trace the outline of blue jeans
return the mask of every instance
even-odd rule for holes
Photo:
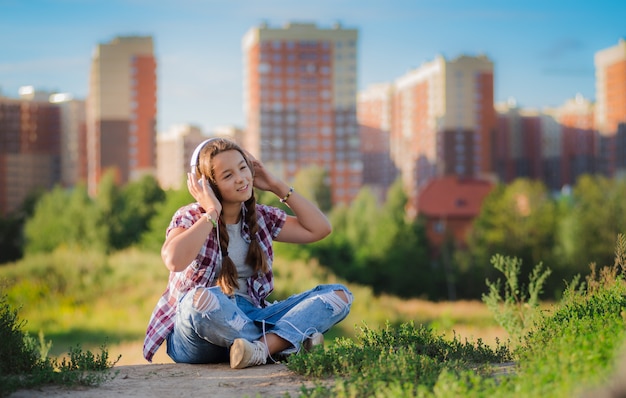
[[[264,334],[273,333],[290,342],[292,346],[281,353],[285,355],[299,351],[302,342],[316,332],[324,333],[348,315],[353,297],[346,287],[340,284],[327,284],[292,296],[282,301],[271,304],[264,308],[258,308],[241,296],[226,296],[219,287],[198,287],[191,290],[181,298],[178,305],[174,329],[167,337],[167,354],[177,363],[216,363],[228,361],[229,349],[235,339],[242,338],[250,341],[259,340]],[[348,299],[347,304],[335,291],[343,291]]]

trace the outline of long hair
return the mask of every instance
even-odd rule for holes
[[[215,138],[207,141],[200,151],[196,169],[199,174],[195,177],[205,176],[219,201],[222,202],[222,196],[217,186],[213,164],[213,158],[218,154],[226,151],[233,150],[239,151],[254,176],[254,167],[242,149],[235,143],[229,140],[221,138]],[[246,264],[250,265],[255,272],[268,272],[267,258],[258,240],[258,228],[254,188],[251,196],[244,204],[246,208],[244,222],[249,228],[251,240],[245,260]],[[231,295],[235,288],[239,288],[237,268],[228,254],[229,236],[221,214],[218,220],[219,235],[219,242],[222,255],[222,267],[217,279],[217,283],[225,294]]]

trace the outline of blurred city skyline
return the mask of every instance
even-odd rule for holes
[[[495,102],[515,98],[519,106],[531,108],[556,107],[578,94],[595,101],[594,53],[615,45],[626,33],[623,17],[626,13],[626,3],[602,0],[597,2],[567,1],[544,2],[534,1],[396,1],[384,2],[351,0],[307,2],[279,0],[260,1],[246,0],[227,2],[191,0],[169,1],[123,0],[108,1],[86,0],[1,0],[0,5],[0,33],[4,38],[0,43],[0,95],[16,98],[19,86],[32,85],[39,90],[71,93],[77,98],[86,98],[91,57],[96,46],[117,36],[134,35],[151,35],[154,39],[158,81],[158,129],[161,133],[176,124],[196,124],[206,132],[223,125],[244,126],[242,90],[242,38],[249,29],[262,23],[278,27],[290,22],[309,22],[325,28],[340,22],[343,27],[358,29],[358,89],[363,90],[370,84],[392,81],[440,54],[450,60],[464,54],[472,55],[485,54],[494,62]]]

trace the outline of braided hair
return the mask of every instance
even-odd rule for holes
[[[200,174],[205,176],[219,201],[222,202],[222,196],[217,187],[212,159],[218,154],[226,151],[233,150],[239,151],[254,176],[254,168],[244,151],[235,143],[226,138],[209,139],[199,152],[197,169]],[[258,234],[259,227],[257,222],[256,201],[254,189],[250,198],[244,202],[246,209],[244,222],[249,228],[251,240],[246,257],[245,262],[252,267],[253,271],[265,273],[269,270],[267,259],[258,240]],[[218,218],[219,242],[222,255],[222,267],[217,279],[217,283],[225,294],[231,295],[235,289],[239,288],[237,268],[228,254],[229,236],[222,215]]]

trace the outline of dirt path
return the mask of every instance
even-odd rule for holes
[[[83,387],[70,389],[66,387],[51,386],[33,390],[21,390],[9,396],[13,398],[39,397],[44,395],[48,397],[107,398],[116,396],[128,398],[177,397],[194,397],[201,396],[217,398],[272,397],[299,396],[302,385],[313,386],[313,382],[288,370],[284,364],[274,364],[254,367],[241,370],[233,370],[227,364],[197,365],[167,363],[143,365],[115,366],[111,371],[120,373],[112,380],[108,380],[97,387],[87,388]]]

